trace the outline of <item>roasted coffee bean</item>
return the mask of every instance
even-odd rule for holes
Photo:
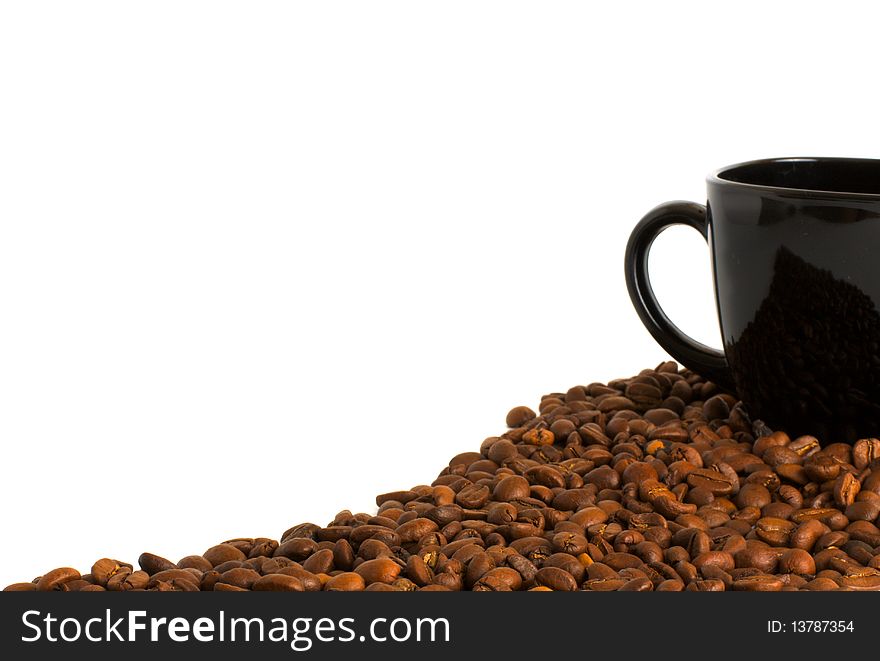
[[[163,592],[195,592],[201,589],[199,585],[187,580],[174,578],[166,581],[161,581],[151,582],[149,586],[151,590]],[[214,591],[249,591],[248,589],[218,582],[214,586]]]
[[[840,471],[841,463],[829,455],[819,453],[809,458],[804,464],[804,470],[808,478],[817,482],[823,482],[836,478]]]
[[[522,436],[522,441],[527,444],[540,447],[541,446],[552,445],[556,439],[552,431],[545,428],[535,427],[525,432]]]
[[[515,428],[523,425],[536,417],[535,411],[526,406],[517,406],[509,411],[506,417],[506,423],[509,428]]]
[[[222,574],[222,573],[231,569],[243,567],[248,567],[246,561],[238,560],[229,560],[218,565],[213,569],[216,571]],[[166,571],[170,571],[174,572],[175,570],[163,570]]]
[[[426,518],[416,518],[399,526],[395,532],[401,544],[416,542],[424,536],[437,531],[440,527],[433,521]]]
[[[782,591],[784,584],[783,580],[777,576],[766,574],[756,574],[758,575],[747,576],[734,580],[731,587],[735,591],[770,592]]]
[[[835,503],[839,506],[844,508],[852,504],[861,488],[861,485],[857,478],[848,472],[843,472],[835,481],[833,487],[833,495]]]
[[[332,552],[333,558],[333,566],[338,569],[344,571],[350,571],[353,565],[355,555],[352,547],[348,540],[341,539],[336,541]]]
[[[578,555],[586,550],[588,541],[584,535],[573,533],[560,532],[553,536],[551,542],[553,546],[554,550],[574,555]]]
[[[533,580],[538,585],[544,586],[556,591],[576,591],[578,587],[577,583],[573,576],[568,572],[556,567],[546,566],[537,572]]]
[[[866,521],[874,521],[880,514],[880,503],[876,502],[862,501],[851,503],[845,508],[844,515],[851,521],[861,520]]]
[[[317,532],[321,527],[313,523],[301,523],[303,524],[298,524],[288,529],[281,535],[280,542],[283,543],[291,539],[299,537],[314,539]]]
[[[865,572],[842,576],[836,582],[842,587],[857,591],[880,591],[880,573],[875,570],[871,573]]]
[[[806,551],[811,551],[821,537],[831,531],[826,525],[817,520],[813,519],[802,522],[792,533],[789,538],[789,543],[793,548],[802,549]]]
[[[324,573],[329,573],[334,567],[334,555],[333,550],[325,548],[317,551],[304,560],[301,564],[305,570],[315,574]]]
[[[728,402],[719,394],[708,399],[703,405],[703,414],[706,419],[722,419],[727,418],[730,412]]]
[[[150,553],[142,553],[138,559],[138,563],[141,569],[151,576],[158,572],[170,569],[176,569],[177,565],[166,559]]]
[[[687,591],[708,592],[722,592],[726,590],[724,583],[720,580],[716,579],[707,579],[705,580],[694,580],[688,583],[686,589]]]
[[[133,569],[131,565],[107,558],[96,561],[93,565],[91,573],[94,583],[99,585],[105,587],[110,579],[121,570],[126,569],[131,570]]]
[[[730,571],[734,569],[735,565],[734,556],[728,552],[722,551],[708,551],[693,558],[692,562],[699,572],[706,566],[713,566],[725,571]]]
[[[492,569],[496,567],[494,560],[486,553],[480,550],[469,558],[466,564],[466,569],[464,579],[466,589],[472,589],[475,583],[479,580]],[[417,581],[417,585],[422,585],[423,583]]]
[[[587,578],[592,580],[601,579],[616,579],[620,577],[617,572],[609,566],[601,562],[595,562],[586,567],[587,574]]]
[[[250,588],[254,591],[290,591],[301,592],[305,590],[301,581],[295,577],[281,574],[266,574],[255,581]]]
[[[67,567],[61,567],[53,570],[42,576],[36,583],[36,590],[41,591],[48,591],[61,590],[64,584],[69,581],[80,579],[80,572],[73,568]]]
[[[794,522],[779,518],[771,517],[765,517],[756,521],[755,528],[755,532],[758,538],[766,542],[772,546],[784,546],[788,544],[789,537],[795,528]]]
[[[779,557],[778,566],[779,573],[791,573],[805,575],[814,575],[816,572],[816,566],[813,557],[805,550],[796,548],[787,550]]]
[[[734,501],[739,508],[752,507],[762,508],[771,503],[771,495],[769,490],[761,484],[747,483],[739,491],[734,500]]]
[[[645,592],[654,590],[654,584],[647,578],[633,578],[622,585],[618,590],[621,591],[632,591]]]
[[[413,554],[408,558],[405,571],[408,578],[420,587],[429,584],[433,578],[434,573],[421,555]]]
[[[852,460],[856,469],[861,470],[867,467],[875,460],[880,458],[880,439],[874,438],[859,439],[853,446],[852,451]]]
[[[377,558],[372,560],[368,560],[362,563],[355,568],[355,572],[361,576],[366,584],[378,582],[385,583],[391,583],[396,580],[402,570],[402,566],[390,558]]]
[[[772,573],[776,571],[778,563],[778,554],[773,548],[766,544],[762,543],[749,543],[745,549],[738,551],[734,556],[736,568],[755,568],[766,573]]]
[[[805,458],[813,455],[820,451],[821,444],[815,436],[805,435],[792,440],[788,445],[788,449],[794,451],[800,456]]]
[[[509,475],[501,479],[495,487],[492,495],[496,501],[505,502],[514,501],[518,499],[528,498],[530,492],[528,480],[521,476],[517,475]]]
[[[516,570],[505,567],[496,567],[488,572],[475,583],[473,589],[475,591],[514,591],[522,588],[522,577]]]
[[[209,561],[202,556],[195,555],[191,555],[183,558],[179,561],[176,566],[182,569],[191,568],[204,572],[212,570],[213,567]],[[93,575],[94,573],[94,566],[93,568]]]
[[[243,588],[250,589],[256,581],[261,578],[260,574],[253,570],[245,568],[235,568],[222,573],[219,578],[218,582]]]
[[[364,579],[360,574],[352,572],[344,572],[330,577],[324,585],[324,590],[329,591],[362,591],[366,588],[366,583]]]
[[[136,571],[124,570],[115,573],[108,581],[106,587],[107,591],[125,591],[145,589],[149,584],[151,580],[150,576],[143,570]],[[188,576],[178,575],[171,580],[192,582],[195,586],[199,581],[193,576]],[[165,570],[168,571],[178,571],[176,570]]]
[[[480,484],[471,484],[466,486],[457,493],[455,497],[455,503],[461,507],[467,509],[478,509],[484,506],[490,497],[490,492],[487,486]]]
[[[246,555],[236,547],[229,544],[223,543],[210,548],[203,553],[203,557],[215,567],[229,561],[242,561],[246,559]],[[289,541],[288,544],[305,543],[310,544],[312,550],[317,549],[317,544],[311,540],[297,540]],[[139,560],[143,569],[152,575],[157,572],[152,572],[146,567],[144,567],[143,562]],[[280,552],[279,555],[285,555]]]
[[[320,591],[323,586],[321,578],[295,565],[278,569],[270,573],[274,573],[291,576],[298,579],[302,584],[305,591],[309,592]]]
[[[664,580],[656,586],[655,591],[662,592],[679,592],[685,589],[684,583],[679,579],[668,579]]]

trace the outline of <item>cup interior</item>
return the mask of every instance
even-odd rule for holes
[[[841,194],[861,194],[880,195],[880,160],[872,159],[828,158],[786,158],[750,162],[737,165],[721,170],[716,174],[717,178],[726,181],[750,185]]]

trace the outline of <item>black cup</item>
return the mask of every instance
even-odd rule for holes
[[[880,229],[880,160],[839,158],[783,158],[748,162],[720,169],[707,178],[708,206],[682,201],[665,203],[650,211],[634,229],[627,246],[625,260],[627,286],[636,311],[655,339],[678,361],[726,389],[736,391],[751,415],[793,435],[810,433],[824,444],[880,435]],[[664,314],[650,286],[647,261],[651,244],[662,230],[674,224],[686,224],[701,232],[709,244],[724,353],[706,346],[683,334]]]

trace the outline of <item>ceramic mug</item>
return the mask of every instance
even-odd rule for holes
[[[739,395],[753,419],[758,418],[793,435],[810,432],[824,444],[880,434],[880,160],[845,158],[779,158],[747,162],[722,168],[707,176],[708,204],[679,201],[662,204],[649,212],[633,230],[625,254],[626,283],[633,303],[646,328],[667,352],[685,366]],[[723,352],[704,345],[685,335],[663,312],[651,287],[647,260],[652,242],[666,228],[675,224],[689,225],[701,233],[709,245],[717,309],[723,341]]]

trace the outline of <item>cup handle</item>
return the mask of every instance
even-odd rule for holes
[[[696,341],[683,333],[663,312],[651,286],[648,267],[648,257],[652,243],[663,230],[672,225],[683,224],[698,230],[708,242],[708,227],[706,207],[700,204],[684,201],[675,201],[659,205],[646,214],[632,231],[625,252],[625,271],[627,287],[633,304],[643,323],[654,338],[668,353],[682,364],[725,389],[733,391],[734,385],[732,375],[724,354],[720,351]]]

